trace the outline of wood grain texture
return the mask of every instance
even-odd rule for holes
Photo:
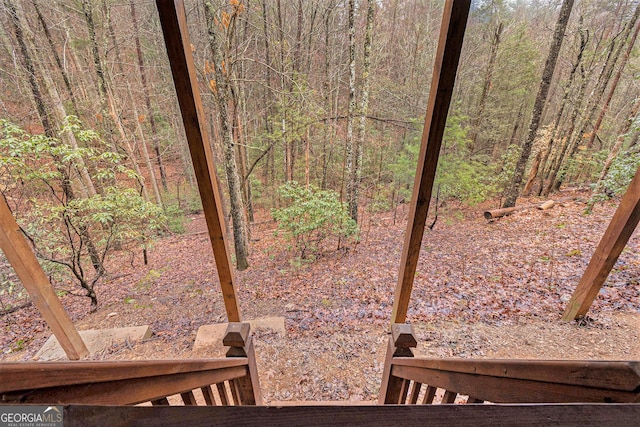
[[[94,361],[64,362],[4,363],[0,364],[0,393],[16,390],[43,388],[55,386],[77,385],[128,379],[141,379],[170,374],[186,373],[217,370],[226,368],[247,366],[248,362],[246,358],[222,359],[163,360],[141,361]]]
[[[230,322],[227,327],[223,340],[223,345],[227,346],[236,347],[244,347],[249,337],[250,331],[250,323],[246,322]]]
[[[99,382],[34,389],[29,389],[2,393],[0,396],[2,403],[66,404],[130,405],[157,400],[167,396],[188,392],[206,385],[219,383],[226,380],[247,376],[247,366],[239,366],[214,370],[184,373],[111,381]]]
[[[164,38],[192,161],[198,185],[217,269],[228,319],[231,323],[241,321],[240,311],[236,298],[237,294],[225,230],[222,198],[218,188],[218,180],[215,171],[209,137],[206,128],[206,117],[203,112],[202,105],[187,27],[184,5],[182,0],[156,0]]]
[[[392,364],[395,359],[394,354],[396,350],[392,336],[388,340],[387,349],[382,376],[381,385],[379,390],[378,401],[379,404],[396,404],[400,402],[403,380],[391,375]]]
[[[393,377],[409,379],[466,395],[472,395],[479,399],[499,403],[565,403],[580,402],[611,403],[637,403],[639,395],[637,391],[626,391],[614,389],[589,387],[566,384],[481,375],[406,366],[393,365],[391,373]]]
[[[221,401],[221,405],[225,406],[228,405],[232,404],[228,394],[227,389],[224,383],[218,383],[216,385],[219,395]]]
[[[499,377],[523,379],[600,388],[608,388],[629,391],[640,389],[640,361],[575,361],[553,360],[487,359],[444,359],[422,358],[395,358],[392,364],[400,366],[408,366]]]
[[[177,425],[194,427],[203,426],[234,426],[259,427],[274,425],[291,427],[304,426],[417,426],[472,425],[476,427],[485,427],[524,425],[552,425],[575,426],[595,425],[636,426],[640,415],[640,404],[583,404],[577,405],[387,405],[365,406],[295,406],[273,407],[256,406],[180,407],[116,407],[70,406],[64,408],[65,425],[71,427],[110,426],[172,426]]]
[[[413,385],[408,404],[416,404],[422,387],[422,384],[418,382],[413,382]]]
[[[457,396],[457,393],[453,391],[446,390],[443,396],[442,401],[443,404],[452,404],[454,403]]]
[[[630,184],[592,257],[573,294],[567,305],[562,319],[568,321],[584,316],[588,311],[629,239],[640,221],[640,172],[639,168]]]
[[[431,386],[427,386],[427,389],[425,390],[425,394],[421,403],[424,404],[432,404],[437,390],[437,387]]]
[[[210,406],[217,406],[217,405],[213,391],[210,386],[206,386],[201,388],[201,391],[205,400],[205,403]]]
[[[63,307],[54,290],[31,248],[16,222],[4,198],[0,195],[0,247],[26,290],[57,339],[68,358],[72,360],[77,360],[88,355],[88,350],[78,332]]]
[[[180,394],[183,401],[184,405],[189,406],[193,406],[197,405],[196,399],[194,394],[193,391],[189,390],[189,391],[181,393]]]
[[[411,294],[428,212],[440,149],[456,76],[471,0],[447,0],[445,3],[440,34],[434,67],[417,168],[400,266],[392,314],[392,323],[404,323]]]

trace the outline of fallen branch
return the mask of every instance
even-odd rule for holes
[[[545,202],[538,206],[538,209],[543,210],[551,209],[554,205],[556,203],[552,200],[549,200]]]
[[[484,215],[485,219],[489,220],[499,218],[501,217],[510,215],[519,210],[525,209],[525,207],[520,206],[522,207],[513,207],[497,209],[486,211],[485,210]]]
[[[531,204],[513,207],[497,209],[485,211],[484,214],[485,219],[490,220],[496,219],[501,217],[510,215],[518,211],[532,208],[536,208],[542,210],[551,209],[556,203],[552,200],[548,200],[542,203]]]

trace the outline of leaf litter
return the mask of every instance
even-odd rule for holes
[[[417,354],[433,357],[596,359],[640,359],[640,236],[634,233],[584,321],[564,323],[559,320],[565,306],[617,206],[614,202],[598,205],[591,215],[583,215],[584,204],[577,199],[544,211],[530,209],[488,223],[482,216],[482,206],[442,215],[435,228],[425,232],[407,319],[414,325],[419,343]],[[408,208],[401,205],[395,225],[393,212],[364,216],[359,244],[344,246],[331,241],[311,260],[299,260],[284,237],[274,235],[276,225],[266,212],[260,212],[252,229],[250,269],[236,273],[237,290],[243,318],[284,316],[287,336],[257,330],[254,341],[265,402],[275,403],[290,400],[375,400],[379,388]],[[88,313],[89,301],[67,294],[60,298],[79,330],[150,324],[154,335],[148,340],[111,346],[91,358],[113,360],[206,357],[223,357],[223,348],[194,352],[192,348],[199,326],[226,321],[204,219],[198,215],[192,217],[185,234],[160,239],[149,252],[149,265],[143,265],[141,254],[122,253],[109,267],[110,276],[96,287],[100,304],[98,312]],[[2,360],[30,360],[51,333],[34,306],[30,305],[0,317]]]

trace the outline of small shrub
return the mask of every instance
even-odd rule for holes
[[[177,203],[170,203],[165,208],[165,212],[167,220],[167,227],[171,233],[179,234],[183,234],[185,231],[185,218],[184,211],[179,207]]]
[[[589,212],[595,203],[609,199],[617,195],[623,194],[627,189],[637,170],[640,160],[640,154],[638,146],[634,146],[620,153],[613,161],[607,174],[594,190],[590,200],[587,205],[587,212]]]
[[[314,186],[305,187],[300,185],[296,182],[292,181],[281,186],[278,190],[279,196],[289,202],[288,206],[272,210],[272,215],[278,223],[279,230],[286,232],[294,240],[296,249],[300,251],[300,258],[305,259],[309,250],[316,250],[326,237],[335,237],[342,238],[354,235],[357,231],[357,226],[354,220],[349,217],[344,203],[340,202],[337,192],[330,190],[321,190]]]

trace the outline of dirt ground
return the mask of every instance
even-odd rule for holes
[[[559,320],[565,305],[615,209],[615,202],[598,206],[590,216],[582,215],[584,195],[578,193],[575,200],[560,204],[548,211],[529,209],[490,223],[482,218],[483,206],[442,214],[433,230],[425,233],[408,319],[415,327],[419,344],[417,354],[434,357],[640,360],[640,239],[634,234],[585,320],[566,324]],[[404,206],[394,213],[364,215],[360,241],[337,250],[332,241],[312,260],[300,260],[283,236],[273,236],[277,225],[263,212],[252,229],[251,268],[237,274],[238,295],[244,319],[283,315],[286,323],[286,336],[259,330],[254,336],[263,395],[267,403],[291,400],[375,400],[380,386],[392,301],[408,209]],[[114,345],[91,358],[112,360],[208,357],[223,356],[222,347],[196,352],[192,350],[198,326],[226,321],[205,225],[201,214],[192,217],[186,234],[162,238],[150,252],[149,265],[143,265],[140,254],[122,253],[112,263],[108,280],[98,285],[99,309],[89,314],[87,299],[66,295],[61,299],[80,330],[150,324],[154,335],[145,341]],[[2,361],[29,361],[51,333],[33,306],[0,316]]]

